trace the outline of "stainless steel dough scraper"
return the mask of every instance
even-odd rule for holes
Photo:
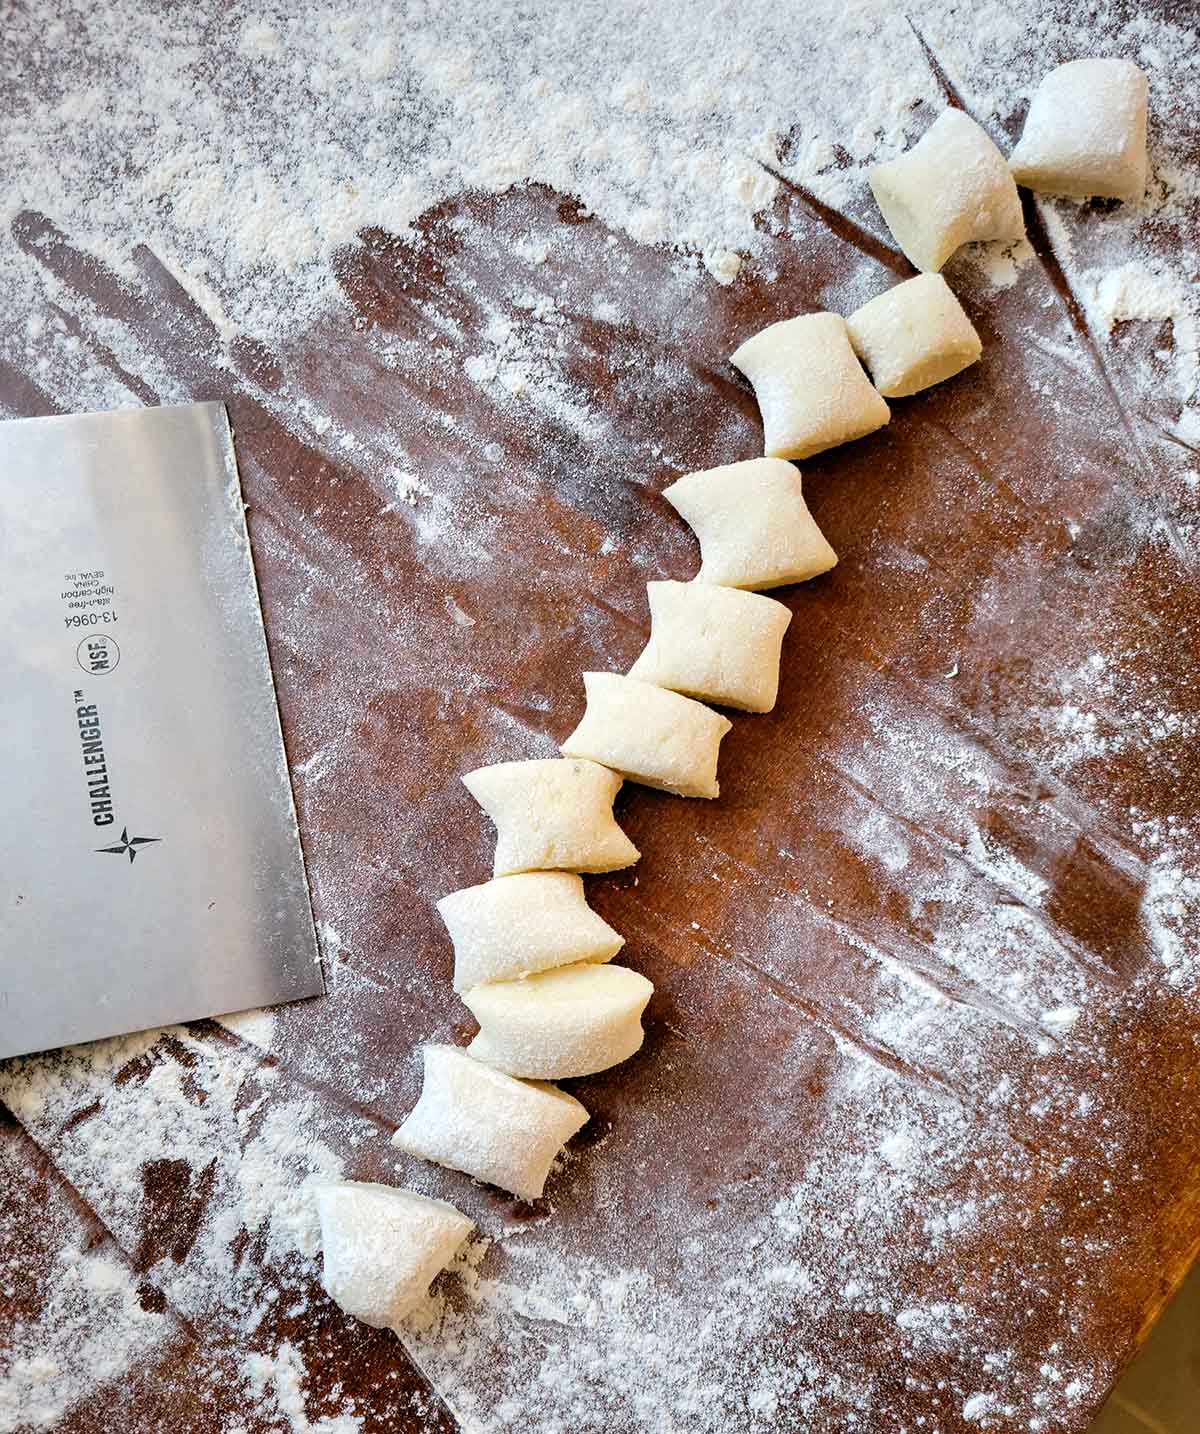
[[[228,418],[222,403],[0,422],[0,1057],[318,994],[323,982]]]

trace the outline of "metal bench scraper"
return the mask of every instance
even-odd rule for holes
[[[0,422],[0,724],[5,811],[0,828],[0,1058],[321,993],[323,981],[229,423],[223,403]]]

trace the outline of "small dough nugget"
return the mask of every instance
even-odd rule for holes
[[[474,1228],[472,1221],[448,1203],[384,1184],[338,1181],[316,1187],[314,1194],[321,1227],[324,1289],[349,1314],[374,1327],[398,1330],[401,1321],[426,1297],[430,1285]]]
[[[776,701],[779,681],[781,642],[792,617],[789,609],[776,600],[753,593],[708,584],[663,581],[647,583],[652,629],[647,646],[629,671],[630,677],[706,701],[759,713],[771,711]]]
[[[785,460],[763,457],[687,474],[665,489],[663,495],[695,531],[700,543],[702,560],[696,581],[736,588],[759,590],[808,580],[836,566],[837,557],[811,515],[803,498],[801,474]]]
[[[1003,156],[986,132],[961,110],[945,109],[916,145],[896,159],[871,167],[870,185],[889,228],[908,259],[921,271],[938,271],[962,244],[985,241],[1014,242],[1024,237],[1024,225],[1018,192]]]
[[[551,1165],[561,1148],[588,1121],[588,1112],[580,1102],[549,1084],[521,1081],[472,1059],[465,1051],[450,1045],[427,1045],[424,1049],[424,1083],[419,1101],[393,1137],[393,1144],[412,1155],[464,1173],[505,1190],[528,1202],[540,1199]]]
[[[569,757],[585,757],[611,767],[631,780],[683,796],[714,798],[720,793],[716,775],[719,744],[732,725],[729,720],[694,700],[632,678],[613,673],[591,672],[583,673],[587,702],[584,718],[560,748]]]
[[[533,872],[506,876],[454,892],[436,903],[453,943],[455,960],[453,987],[460,992],[480,983],[513,979],[529,973],[577,962],[607,962],[621,949],[625,940],[587,905],[581,876],[560,872]]]
[[[467,1049],[472,1057],[515,1076],[552,1080],[583,1076],[610,1068],[632,1056],[643,1044],[641,1016],[653,992],[653,984],[640,974],[620,966],[583,964],[557,968],[519,981],[479,986],[462,997],[480,1024],[480,1031]]]
[[[871,433],[889,422],[889,408],[867,379],[851,347],[843,317],[832,313],[812,313],[772,324],[744,342],[731,356],[731,362],[752,382],[764,424],[764,453],[771,458],[800,459]]]
[[[1010,157],[1009,166],[1016,181],[1032,189],[1081,198],[1103,196],[1136,203],[1144,196],[1146,181],[1146,138],[1148,89],[1146,76],[1133,62],[1112,58],[1085,58],[1067,62],[1047,74],[1033,97],[1020,141]]]
[[[534,870],[557,869],[594,873],[608,872],[634,864],[641,854],[616,823],[611,805],[624,779],[604,766],[585,760],[542,759],[494,764],[469,773],[461,779],[498,829],[493,874],[499,876]]]
[[[942,275],[927,272],[897,285],[864,304],[847,321],[852,345],[871,373],[876,388],[887,397],[909,396],[947,379],[978,360],[983,349],[977,333]]]

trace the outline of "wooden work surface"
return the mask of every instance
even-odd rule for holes
[[[60,1430],[452,1430],[462,1421],[533,1430],[1082,1431],[1192,1260],[1200,1238],[1200,1007],[1195,959],[1198,808],[1194,457],[1169,437],[1179,404],[1131,391],[1128,374],[1173,342],[1169,323],[1095,333],[1027,195],[1032,257],[1004,289],[964,262],[947,270],[984,342],[984,362],[918,399],[896,401],[888,428],[802,465],[810,506],[841,560],[828,576],[778,594],[792,609],[779,704],[770,716],[738,717],[721,753],[721,800],[705,804],[626,787],[617,815],[644,855],[634,870],[588,881],[592,904],[627,937],[626,959],[655,982],[644,1050],[624,1067],[570,1085],[593,1115],[537,1208],[400,1157],[388,1140],[420,1089],[414,1043],[470,1036],[433,900],[489,874],[490,832],[456,778],[482,762],[550,754],[582,712],[581,669],[628,667],[646,637],[645,581],[694,572],[695,544],[659,493],[677,473],[755,455],[761,438],[754,398],[725,356],[764,323],[812,308],[845,308],[852,275],[877,267],[876,289],[911,272],[867,207],[847,218],[785,186],[775,202],[779,231],[727,289],[699,276],[680,303],[674,256],[610,231],[568,197],[536,187],[448,200],[407,237],[367,231],[337,259],[344,309],[270,353],[250,340],[227,346],[175,277],[129,232],[137,280],[118,279],[45,216],[25,212],[14,228],[103,362],[106,324],[121,324],[155,362],[123,377],[131,403],[226,398],[234,427],[299,817],[328,967],[329,996],[284,1010],[261,1045],[215,1022],[0,1071],[5,1322],[40,1319],[63,1238],[123,1270],[155,1329],[144,1358],[74,1404]],[[288,1196],[245,1172],[265,1139],[300,1180],[313,1164],[266,1124],[284,1110],[355,1178],[401,1180],[459,1203],[495,1242],[406,1343],[348,1320],[320,1293],[318,1260],[284,1251],[258,1201]],[[569,401],[538,403],[463,372],[497,312],[522,328],[532,368],[550,351]],[[56,411],[33,366],[0,365],[0,406],[12,416]],[[255,1384],[248,1356],[301,1369],[299,1407]],[[378,475],[397,434],[421,486],[397,499]],[[213,1157],[200,1166],[172,1141],[206,1121],[213,1120]],[[1079,247],[1110,206],[1076,213]],[[553,307],[541,338],[529,317],[529,296]],[[210,1273],[218,1246],[229,1254],[229,1288]],[[150,1131],[158,1100],[181,1112]],[[319,408],[338,438],[305,422]]]

